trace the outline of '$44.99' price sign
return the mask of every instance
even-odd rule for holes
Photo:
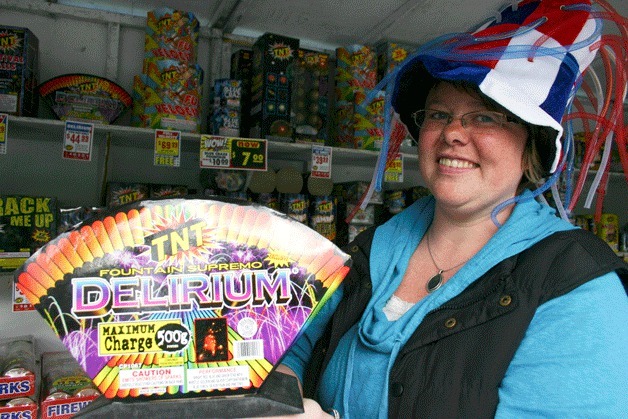
[[[91,156],[94,130],[94,126],[92,123],[88,123],[72,121],[66,121],[64,135],[63,158],[68,159],[87,161],[91,161]]]
[[[267,141],[263,139],[232,138],[219,136],[205,135],[201,136],[200,153],[200,168],[212,168],[233,169],[267,171]]]

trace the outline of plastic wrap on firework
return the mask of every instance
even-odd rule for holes
[[[295,340],[342,281],[348,270],[349,257],[328,240],[304,225],[278,212],[260,205],[228,200],[166,199],[141,201],[110,209],[62,234],[35,253],[15,274],[15,281],[84,369],[100,392],[110,399],[143,398],[174,398],[182,396],[230,395],[255,393]]]
[[[113,123],[132,103],[132,98],[122,87],[112,81],[102,77],[86,74],[67,74],[52,78],[38,86],[40,96],[45,103],[51,108],[57,118],[61,120],[73,119],[84,120],[107,124]]]

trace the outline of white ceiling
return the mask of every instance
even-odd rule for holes
[[[437,36],[447,33],[465,31],[477,26],[508,4],[507,0],[287,0],[74,0],[56,0],[60,4],[77,5],[145,17],[147,11],[162,7],[169,7],[191,12],[198,18],[202,27],[217,28],[227,33],[257,37],[264,32],[272,32],[300,39],[303,46],[308,47],[318,46],[330,50],[355,43],[370,44],[384,38],[418,45]],[[607,0],[622,16],[628,16],[628,0]]]

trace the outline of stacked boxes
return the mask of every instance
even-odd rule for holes
[[[171,129],[189,132],[200,132],[200,110],[203,75],[203,70],[196,64],[199,29],[199,23],[192,13],[165,8],[148,12],[145,39],[145,53],[143,67],[143,74],[135,77],[133,91],[134,100],[142,105],[134,106],[133,125],[158,129]]]
[[[241,80],[231,79],[219,79],[214,81],[212,113],[210,119],[209,130],[211,134],[224,136],[237,137],[241,135],[240,129],[241,125],[242,84]]]
[[[19,116],[37,116],[38,96],[36,90],[39,76],[38,47],[38,39],[29,29],[7,26],[0,26],[0,113],[6,113]]]
[[[416,47],[412,45],[388,40],[383,40],[376,45],[378,82],[381,80],[387,75],[395,69],[399,65],[405,61],[416,49]],[[402,144],[402,152],[414,152],[413,141],[409,133]]]
[[[329,54],[302,49],[298,49],[298,59],[292,63],[290,70],[292,87],[291,92],[291,125],[293,129],[294,137],[297,142],[313,142],[327,144],[329,131],[328,116],[330,88]]]
[[[41,393],[41,419],[69,419],[76,415],[79,411],[101,395],[96,388],[93,382],[69,352],[62,352],[47,352],[42,354],[41,361],[42,388]]]
[[[36,363],[34,341],[32,336],[0,339],[0,418],[37,418],[38,406],[37,402],[38,396],[36,389],[39,380]]]
[[[356,92],[354,99],[354,109],[353,122],[354,126],[353,143],[354,148],[369,150],[380,150],[382,145],[384,130],[384,123],[385,91],[374,91],[374,96],[365,104],[366,98],[361,91]]]
[[[363,103],[377,83],[377,57],[375,52],[371,47],[360,45],[352,45],[347,48],[337,48],[336,53],[337,62],[336,66],[335,87],[336,110],[334,119],[335,135],[335,145],[341,147],[371,149],[379,149],[383,136],[383,124],[381,94],[375,92],[375,97],[369,104]]]
[[[287,72],[289,65],[296,59],[300,40],[270,33],[266,33],[258,38],[253,47],[253,75],[251,89],[251,128],[248,135],[256,138],[277,137],[291,137],[290,116],[290,84]]]

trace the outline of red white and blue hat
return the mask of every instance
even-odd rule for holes
[[[556,135],[552,144],[537,144],[543,165],[550,177],[546,182],[545,189],[554,184],[562,169],[573,166],[573,135],[571,123],[575,113],[582,119],[586,129],[590,121],[596,126],[594,137],[601,137],[602,141],[589,141],[587,154],[591,161],[595,152],[599,152],[605,137],[614,137],[619,146],[624,173],[628,173],[628,153],[626,149],[622,105],[626,92],[628,41],[628,21],[603,0],[523,0],[506,7],[484,24],[468,32],[444,35],[419,47],[406,61],[380,82],[377,88],[393,92],[387,98],[387,115],[395,113],[415,137],[417,133],[410,115],[424,106],[426,96],[435,79],[470,82],[478,86],[481,92],[526,122],[553,130]],[[405,135],[393,118],[386,123],[384,141],[370,191],[381,188],[384,167],[398,149]],[[596,54],[604,60],[606,93],[597,88],[597,95],[587,90],[588,102],[596,110],[584,112],[577,94]],[[606,35],[602,33],[602,21],[611,22],[617,26],[619,35]],[[574,102],[579,112],[572,112]]]

